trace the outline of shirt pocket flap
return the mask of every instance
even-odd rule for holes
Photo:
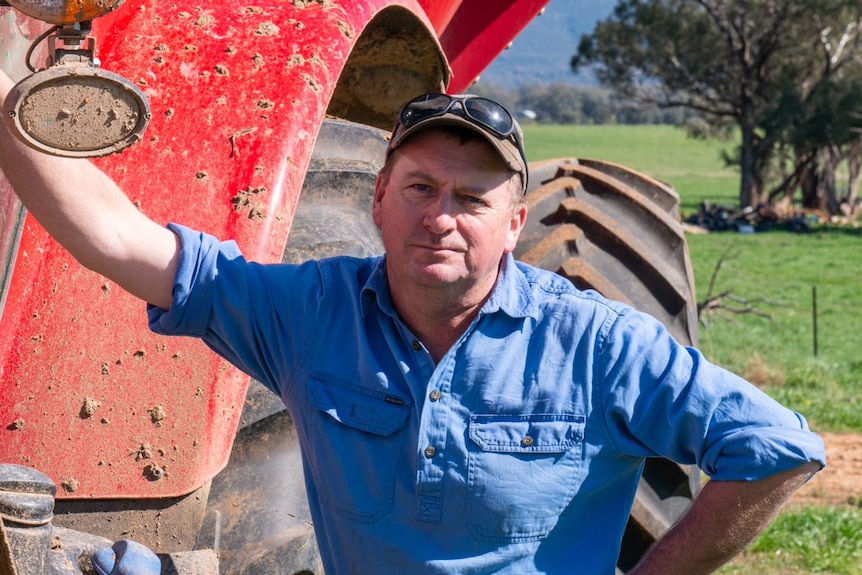
[[[409,401],[387,393],[349,385],[318,377],[310,377],[308,385],[308,394],[312,405],[318,410],[327,414],[338,422],[350,427],[382,436],[388,436],[404,427],[409,411]]]
[[[584,439],[585,416],[562,414],[533,414],[531,415],[474,415],[470,417],[469,428],[469,436],[483,451],[505,453],[565,453]]]

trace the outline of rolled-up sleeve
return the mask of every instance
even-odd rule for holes
[[[147,308],[149,326],[152,331],[164,335],[182,335],[203,337],[207,331],[212,305],[212,287],[218,267],[217,263],[218,257],[235,258],[242,257],[238,247],[233,241],[219,242],[216,238],[177,224],[169,224],[168,228],[180,237],[181,249],[178,259],[177,272],[172,291],[173,298],[170,310],[165,310],[149,304]]]
[[[732,373],[707,361],[699,351],[675,342],[661,324],[648,316],[628,310],[622,312],[607,332],[603,347],[603,358],[607,422],[614,441],[625,455],[645,457],[660,456],[685,464],[695,464],[714,480],[757,480],[815,461],[825,466],[825,449],[821,438],[810,430],[804,417],[782,405],[748,382]]]
[[[296,367],[307,355],[307,347],[318,327],[315,319],[322,300],[321,274],[315,261],[300,265],[282,264],[262,264],[246,261],[234,241],[220,241],[214,237],[176,224],[169,224],[169,228],[180,237],[181,243],[176,276],[172,292],[173,298],[169,311],[151,306],[147,309],[150,329],[159,334],[197,337],[226,360],[279,394],[288,386]]]

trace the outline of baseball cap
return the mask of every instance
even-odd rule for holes
[[[481,135],[488,141],[510,169],[520,174],[525,194],[527,189],[528,169],[523,144],[523,134],[518,123],[508,110],[500,104],[490,99],[467,94],[459,95],[449,95],[438,93],[429,93],[413,99],[402,108],[391,136],[387,151],[387,156],[413,134],[432,127],[451,126],[467,128]]]

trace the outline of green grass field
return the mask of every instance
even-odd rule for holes
[[[599,159],[616,162],[645,173],[673,185],[680,194],[683,212],[694,212],[703,200],[736,206],[738,194],[738,174],[734,169],[725,167],[721,155],[722,150],[733,148],[732,143],[698,141],[687,138],[684,130],[670,126],[633,126],[615,125],[593,126],[524,125],[525,143],[530,161],[568,156]]]
[[[768,318],[747,314],[711,315],[700,329],[700,347],[710,360],[742,375],[786,405],[804,414],[817,431],[848,431],[862,433],[862,296],[862,228],[818,226],[811,233],[799,234],[777,231],[747,235],[729,232],[687,236],[695,277],[698,302],[706,298],[712,273],[723,254],[728,254],[718,273],[712,295],[727,291],[748,301]],[[692,213],[705,201],[735,206],[738,192],[738,172],[724,166],[720,153],[734,144],[690,140],[682,129],[666,126],[557,126],[525,125],[524,129],[528,157],[531,161],[570,156],[610,160],[638,170],[670,184],[680,193],[682,214]],[[862,510],[855,500],[838,507],[787,508],[747,552],[719,571],[725,575],[780,575],[814,573],[841,575],[862,575]],[[813,295],[816,289],[817,352],[815,356]]]

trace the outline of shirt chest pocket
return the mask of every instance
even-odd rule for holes
[[[310,439],[313,443],[306,456],[317,496],[320,503],[343,516],[366,522],[372,522],[386,514],[391,508],[394,496],[396,473],[404,439],[404,428],[410,408],[409,401],[377,391],[326,378],[312,377],[308,383],[308,404],[307,421]]]
[[[469,422],[468,487],[467,521],[477,538],[505,542],[532,541],[545,537],[556,524],[560,513],[569,505],[576,490],[582,465],[582,451],[585,416],[562,414],[531,414],[527,415],[472,415]]]

